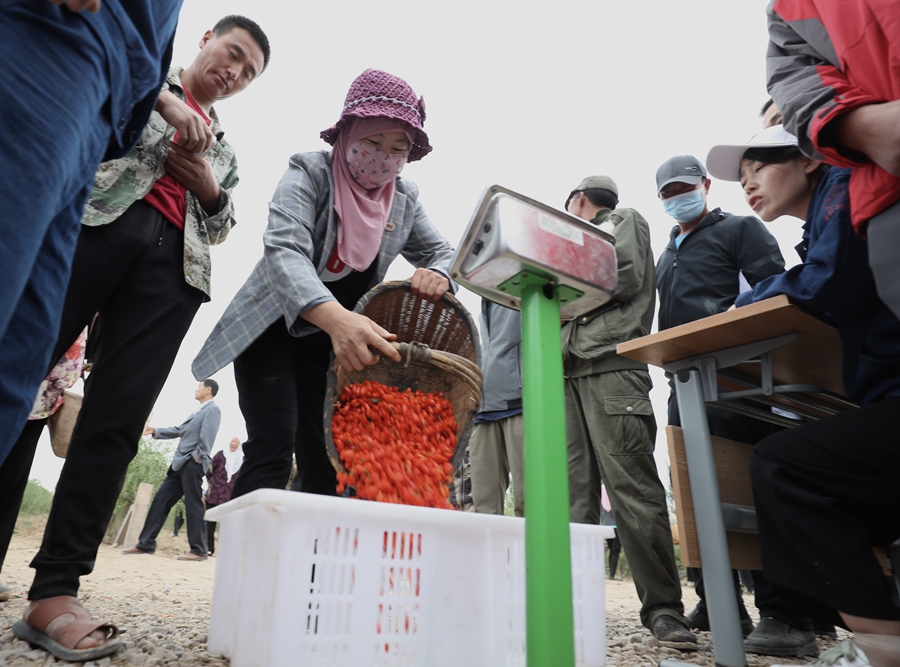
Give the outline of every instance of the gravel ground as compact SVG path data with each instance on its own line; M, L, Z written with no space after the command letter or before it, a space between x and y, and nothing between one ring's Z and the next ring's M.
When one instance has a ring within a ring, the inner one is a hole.
M112 620L120 626L124 648L110 657L86 663L86 667L106 667L112 665L158 666L173 665L188 667L229 665L228 659L207 653L206 645L216 558L197 563L179 561L174 558L188 549L184 535L176 539L163 534L156 556L125 556L107 544L101 547L94 573L82 580L81 595L86 607L95 617ZM639 605L632 581L609 581L607 585L607 664L619 667L655 666L661 659L675 659L695 665L714 666L709 632L699 633L700 651L686 652L659 647L657 642L638 620ZM59 664L52 656L15 638L10 629L27 605L25 596L33 574L28 564L39 547L41 530L40 522L33 518L22 523L13 538L0 581L13 588L13 599L0 605L0 667L41 667ZM775 663L806 664L812 660L780 659L748 655L750 667L767 666ZM683 590L685 608L692 609L697 599L693 589L685 586ZM757 621L751 597L745 595L745 604ZM820 650L828 649L834 642L820 639ZM849 636L839 630L841 639Z

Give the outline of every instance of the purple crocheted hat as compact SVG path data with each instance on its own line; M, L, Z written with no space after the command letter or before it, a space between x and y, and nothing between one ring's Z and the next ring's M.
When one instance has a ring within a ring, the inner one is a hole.
M334 145L340 130L350 117L366 118L373 117L383 117L403 121L416 131L408 160L412 162L420 159L432 151L427 135L422 128L426 116L423 98L417 98L411 87L402 79L383 71L371 69L367 69L353 81L347 95L339 121L333 126L321 132L320 137L330 145Z

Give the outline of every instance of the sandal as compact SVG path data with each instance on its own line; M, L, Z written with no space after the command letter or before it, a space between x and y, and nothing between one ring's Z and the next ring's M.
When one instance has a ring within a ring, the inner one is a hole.
M77 598L70 596L57 596L42 600L28 615L28 620L21 619L12 626L13 632L18 638L45 649L59 659L72 662L85 662L106 656L115 652L123 645L121 641L115 641L119 634L118 628L112 623L94 621ZM64 614L72 613L76 619L60 631L58 641L50 637L45 631L48 625L55 619ZM77 644L97 629L105 633L105 643L95 647L83 649L76 649Z

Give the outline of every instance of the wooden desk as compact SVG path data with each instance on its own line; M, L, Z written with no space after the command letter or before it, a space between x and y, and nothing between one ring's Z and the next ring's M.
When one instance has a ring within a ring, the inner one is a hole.
M705 585L716 664L725 667L747 667L734 591L721 501L706 412L707 402L742 411L748 401L756 405L751 409L761 418L772 417L770 405L801 413L808 418L818 418L854 407L846 397L841 377L842 355L838 333L832 326L802 311L783 295L723 313L618 345L618 354L661 367L674 374L700 552L703 564ZM682 663L665 660L659 667L674 667Z

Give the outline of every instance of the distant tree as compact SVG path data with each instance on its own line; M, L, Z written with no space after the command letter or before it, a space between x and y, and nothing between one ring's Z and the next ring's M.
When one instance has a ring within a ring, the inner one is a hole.
M53 493L43 487L37 479L28 479L19 514L24 515L48 514L52 504Z

